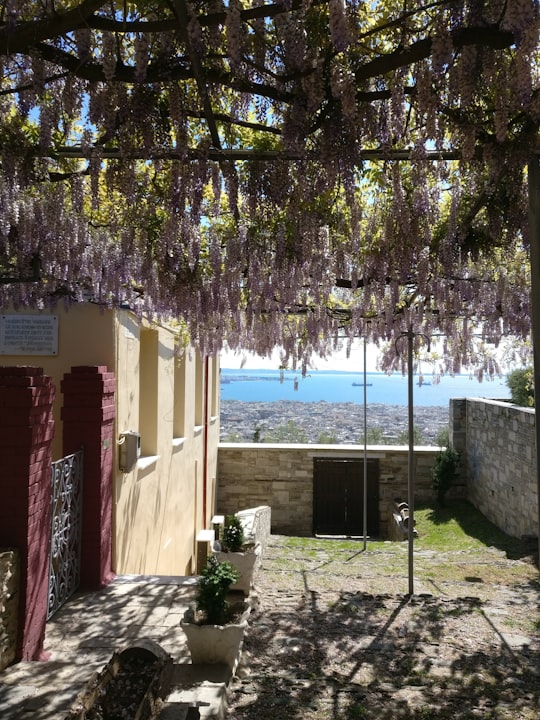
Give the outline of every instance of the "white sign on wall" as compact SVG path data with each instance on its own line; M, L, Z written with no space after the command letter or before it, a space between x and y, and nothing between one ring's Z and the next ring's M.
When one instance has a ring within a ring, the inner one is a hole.
M12 314L8 315L0 315L0 355L58 355L58 316L48 315L35 315Z

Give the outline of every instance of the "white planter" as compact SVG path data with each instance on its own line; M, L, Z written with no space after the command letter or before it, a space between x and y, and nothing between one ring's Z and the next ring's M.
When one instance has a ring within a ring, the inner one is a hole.
M188 646L193 664L209 664L224 663L230 668L231 674L234 674L241 655L244 635L248 622L250 607L244 603L245 611L238 622L225 625L198 624L191 622L181 621L181 626L186 636Z
M230 591L242 591L246 596L250 593L253 577L257 563L260 557L261 549L260 543L258 543L244 552L226 552L219 550L212 550L213 554L219 562L223 562L228 561L235 567L239 574L238 580L230 586Z

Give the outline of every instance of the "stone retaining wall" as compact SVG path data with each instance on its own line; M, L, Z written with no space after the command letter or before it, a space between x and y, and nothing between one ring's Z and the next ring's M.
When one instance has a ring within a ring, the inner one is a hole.
M261 555L263 555L271 534L271 506L260 506L258 507L245 509L237 512L236 515L240 518L242 525L246 541L260 544L261 550Z
M313 533L313 483L315 458L364 459L363 449L356 445L305 445L220 443L218 455L218 481L217 508L220 513L232 514L246 507L265 505L271 506L272 533L308 536ZM408 469L408 448L400 446L369 446L367 454L368 459L378 459L380 472L379 505L381 537L387 537L388 507L394 497L407 497ZM414 456L415 482L415 496L417 501L431 501L433 497L431 475L435 457L440 448L428 447L417 447Z
M15 550L0 550L0 672L15 661L16 655L18 616L19 564L19 553Z
M474 398L450 400L450 442L461 455L460 475L448 497L465 497L506 534L517 537L538 535L538 499L536 465L535 411L502 401ZM313 490L314 458L363 459L363 449L356 445L286 445L221 443L218 455L218 504L220 512L233 513L247 506L270 505L272 513L272 532L310 536L313 530ZM393 446L369 446L367 456L379 460L379 509L381 536L388 537L389 505L395 497L407 498L408 448ZM431 473L439 447L418 447L414 455L416 502L432 502L433 498Z
M514 405L508 402L480 399L456 399L450 401L450 440L461 455L461 475L467 478L467 497L481 512L503 531L513 537L538 536L538 501L536 465L535 410Z

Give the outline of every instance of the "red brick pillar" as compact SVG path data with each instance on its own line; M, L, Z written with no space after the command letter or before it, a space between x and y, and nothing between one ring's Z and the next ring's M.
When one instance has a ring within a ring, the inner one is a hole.
M64 400L61 415L63 422L63 455L71 454L84 447L81 561L81 588L94 589L107 585L112 580L112 521L115 394L114 373L108 372L106 366L81 366L71 368L71 373L66 374L61 383Z
M20 590L17 659L36 660L42 658L48 599L48 583L51 528L51 469L54 426L52 407L55 396L55 388L52 378L44 375L42 368L28 367L0 367L0 486L2 493L0 508L0 546L18 547L21 557Z

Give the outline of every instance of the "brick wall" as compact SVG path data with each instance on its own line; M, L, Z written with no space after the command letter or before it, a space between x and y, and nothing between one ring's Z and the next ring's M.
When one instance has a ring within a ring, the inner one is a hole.
M71 368L71 372L65 374L61 384L64 400L61 415L63 422L63 452L66 456L84 447L84 474L82 512L81 567L80 585L85 589L95 589L106 585L112 580L112 526L114 431L116 382L113 373L108 371L107 366L77 366Z
M231 514L248 507L267 505L271 506L272 529L274 533L307 536L312 535L313 515L313 486L314 458L338 458L363 459L363 450L355 446L333 445L327 446L315 445L251 444L221 443L218 452L218 479L217 512ZM408 451L407 447L382 446L368 449L368 459L378 459L380 472L379 495L379 507L381 536L387 536L388 507L395 497L407 498L408 468ZM416 502L429 501L433 498L431 473L438 448L417 448L414 457Z
M18 616L19 566L19 556L17 550L0 550L0 673L16 659Z
M3 494L0 510L0 546L17 548L20 554L19 617L17 648L17 659L33 660L40 658L43 650L48 593L48 573L51 527L51 469L54 422L52 409L56 391L51 377L44 375L41 368L21 366L17 367L0 367L0 450L3 459L0 465L0 484Z
M462 473L467 479L468 499L487 517L502 530L513 537L538 536L538 503L536 465L535 410L516 406L503 401L472 399L458 399L450 402L450 438L462 458Z

